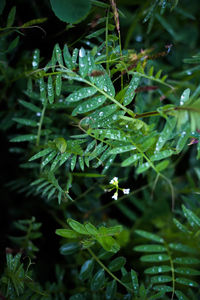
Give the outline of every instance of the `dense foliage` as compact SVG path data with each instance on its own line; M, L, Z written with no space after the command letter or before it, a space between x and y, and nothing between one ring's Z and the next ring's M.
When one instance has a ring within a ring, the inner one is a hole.
M117 1L76 0L70 1L52 0L41 3L22 1L0 2L0 46L1 118L2 146L1 232L0 299L108 300L199 299L200 295L199 279L200 271L199 239L200 225L199 185L200 177L200 97L199 71L200 56L198 0L153 0L139 1L135 0Z

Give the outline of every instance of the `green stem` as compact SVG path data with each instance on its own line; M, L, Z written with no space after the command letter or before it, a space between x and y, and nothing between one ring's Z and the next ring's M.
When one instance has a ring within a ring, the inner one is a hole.
M109 75L109 68L108 53L108 25L110 8L108 8L108 10L106 20L106 39L105 37L106 41L105 41L106 43L106 70Z
M175 299L174 298L175 288L175 275L174 266L173 259L172 259L170 251L166 242L165 244L167 251L170 261L171 270L172 278L172 293L171 300Z
M120 284L126 288L129 292L133 293L133 289L130 288L125 284L110 271L99 259L90 248L87 248L88 251L91 255L102 268L115 280Z
M38 146L40 142L41 131L44 118L46 108L47 104L46 102L43 107L43 108L40 119L38 129L37 137L36 141L36 145Z

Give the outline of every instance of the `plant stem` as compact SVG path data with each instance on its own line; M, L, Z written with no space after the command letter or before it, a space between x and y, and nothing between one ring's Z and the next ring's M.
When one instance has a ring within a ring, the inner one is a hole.
M41 133L42 126L44 118L46 108L47 104L46 102L43 106L43 109L41 115L39 124L38 129L37 137L36 141L36 145L39 146Z
M120 284L125 287L128 291L133 293L133 289L130 288L125 284L110 271L99 259L90 248L87 248L88 251L91 255L102 268L115 280Z

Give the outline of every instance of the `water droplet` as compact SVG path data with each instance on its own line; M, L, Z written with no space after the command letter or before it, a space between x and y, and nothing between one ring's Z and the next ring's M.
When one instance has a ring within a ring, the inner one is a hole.
M85 56L85 52L84 48L81 48L79 51L79 55L80 57L84 57Z
M35 61L33 61L32 64L33 67L36 67L37 66L37 62Z
M117 115L113 115L112 119L115 120L117 119Z
M101 112L100 111L99 116L103 116L103 114L105 113Z
M138 42L142 42L143 39L141 35L136 35L135 39L137 43Z
M186 75L192 75L192 72L190 71L185 72L188 74Z
M40 117L42 115L40 114L42 113L38 112L37 111L36 116Z
M108 91L108 90L106 86L102 89L106 92Z

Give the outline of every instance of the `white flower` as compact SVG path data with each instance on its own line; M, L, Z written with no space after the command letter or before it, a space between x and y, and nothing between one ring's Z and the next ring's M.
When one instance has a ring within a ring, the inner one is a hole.
M130 193L130 189L123 189L123 193L125 194L129 194Z
M114 177L110 182L110 184L112 184L117 185L118 183L118 177Z
M112 197L115 201L116 200L118 199L118 193L116 191Z

